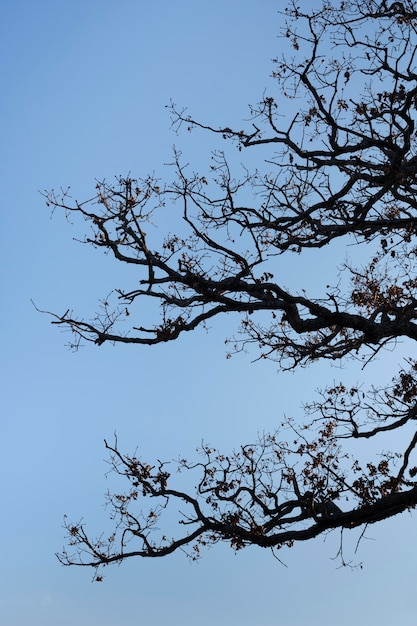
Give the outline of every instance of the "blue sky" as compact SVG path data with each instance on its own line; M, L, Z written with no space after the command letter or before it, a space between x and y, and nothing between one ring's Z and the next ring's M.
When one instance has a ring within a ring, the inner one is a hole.
M346 550L365 565L362 570L336 569L337 534L283 553L284 568L267 552L251 548L234 555L227 546L216 546L194 566L181 554L155 561L136 560L107 571L104 584L92 584L89 570L61 567L53 554L63 546L62 515L83 519L97 532L105 526L104 493L111 484L102 440L117 431L121 448L130 453L138 446L146 459L192 457L202 439L226 451L255 439L256 433L274 429L283 415L301 415L300 403L311 398L316 388L350 373L324 368L291 374L278 373L275 363L251 363L251 355L225 359L224 339L236 329L237 320L227 318L213 324L210 334L200 330L173 344L154 347L86 346L74 355L65 346L67 338L31 307L31 297L39 307L63 312L70 306L86 314L94 312L96 303L124 278L122 266L73 240L83 236L83 223L68 224L62 214L51 217L39 190L71 186L73 196L81 200L91 195L96 180L128 173L142 177L153 171L166 175L174 143L197 169L207 165L213 138L200 133L174 135L165 105L172 99L213 125L235 126L248 116L247 104L259 100L265 87L272 90L270 59L279 53L280 2L162 0L153 3L128 0L18 0L1 3L0 38L2 145L1 225L2 298L2 453L0 457L3 501L0 528L0 615L7 626L132 625L273 625L415 623L415 520L407 514L368 530L355 557L355 538L347 540ZM288 282L317 271L343 261L343 250L337 258L306 266L297 260L288 271ZM237 167L242 158L255 165L256 154L234 156ZM377 362L370 374L389 371Z

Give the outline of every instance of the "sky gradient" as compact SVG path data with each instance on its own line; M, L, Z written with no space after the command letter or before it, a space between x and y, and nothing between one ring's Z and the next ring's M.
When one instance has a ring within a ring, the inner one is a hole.
M192 565L181 553L159 560L136 560L106 570L103 584L91 583L92 570L61 567L54 555L64 543L63 516L85 520L88 528L98 532L106 525L104 494L111 485L103 442L117 431L121 450L133 453L137 446L146 460L192 458L202 439L226 452L256 439L257 433L275 429L283 415L301 416L301 403L312 398L315 389L344 375L357 381L358 373L325 367L284 374L271 362L252 362L254 355L238 355L227 361L224 340L236 330L238 320L229 317L213 323L209 335L201 329L172 344L151 347L87 345L74 354L66 346L67 338L31 305L63 313L68 307L92 315L98 300L132 274L107 257L77 242L86 233L82 222L68 223L62 214L51 215L39 191L70 186L73 197L82 200L93 195L95 180L129 174L141 177L153 172L170 178L169 164L174 143L196 170L208 166L213 139L201 133L174 134L166 106L171 99L211 125L236 126L248 116L248 104L258 102L266 88L272 92L271 59L279 54L282 19L277 13L281 3L270 0L148 2L116 0L2 0L0 27L2 94L1 190L2 336L2 455L3 516L0 525L0 613L6 626L137 626L277 625L415 624L415 565L417 556L415 518L406 514L369 529L355 556L356 536L347 538L345 550L363 569L339 569L337 533L282 553L283 566L267 551L249 547L236 555L223 544L206 552L200 562ZM324 254L314 265L295 258L284 283L306 278L310 285L333 260ZM266 155L234 155L235 162L261 166ZM378 362L369 368L369 375L391 374ZM334 269L343 258L343 251L333 261Z

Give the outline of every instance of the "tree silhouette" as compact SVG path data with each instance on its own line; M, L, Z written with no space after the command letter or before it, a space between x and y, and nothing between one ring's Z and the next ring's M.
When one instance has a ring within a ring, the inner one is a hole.
M231 351L255 345L260 358L275 359L283 369L292 369L326 359L339 362L351 358L367 363L390 347L389 360L400 338L411 354L417 335L416 233L417 229L417 152L415 123L417 106L417 12L413 2L394 3L352 0L334 4L327 0L318 8L301 9L294 1L286 9L283 37L292 48L274 61L275 96L266 96L251 111L251 121L246 131L205 125L174 104L170 105L174 127L209 131L235 144L238 150L269 150L266 173L246 171L236 179L223 152L213 152L210 174L191 173L178 152L174 154L175 182L166 184L153 177L143 179L119 178L116 184L98 183L93 199L73 203L68 192L46 194L48 205L82 216L92 229L85 243L113 254L118 261L137 267L139 282L130 290L115 289L116 303L106 298L92 321L77 317L72 311L54 317L53 323L71 329L74 349L81 341L150 344L173 341L223 313L236 313L240 319L239 337L231 343ZM350 529L379 521L417 506L416 461L417 361L411 358L391 382L368 390L337 384L323 390L317 400L306 407L307 426L288 420L282 428L227 456L203 444L199 461L178 460L178 469L199 474L194 493L172 487L172 464L144 462L141 458L121 453L116 442L107 444L113 469L130 483L125 493L107 494L115 526L111 537L91 539L82 524L66 523L71 548L58 555L62 563L97 567L135 556L160 557L180 549L197 559L203 546L226 540L236 550L252 544L277 550L317 536L332 529ZM320 297L311 296L307 283L302 291L291 290L273 276L275 267L309 251L317 255L334 242L342 252L348 243L356 248L361 264L345 263L336 286L323 283ZM177 235L169 234L162 240L155 226L172 204L182 213ZM164 514L178 510L177 536L169 538L171 527L161 530ZM359 439L369 440L369 459L358 460L353 443ZM395 430L398 449L386 452L383 446ZM138 304L144 300L156 306L139 319Z

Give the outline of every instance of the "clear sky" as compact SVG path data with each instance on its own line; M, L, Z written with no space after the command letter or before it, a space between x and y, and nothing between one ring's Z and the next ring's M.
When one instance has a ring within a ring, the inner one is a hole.
M415 624L415 565L417 556L415 518L407 514L369 529L355 556L355 535L344 548L364 569L338 569L336 534L282 553L283 567L268 552L249 547L236 555L226 546L215 546L195 565L180 553L160 560L135 560L106 571L104 584L92 583L90 570L61 567L53 554L64 545L63 515L84 520L97 533L105 524L104 493L111 484L103 441L117 431L121 450L133 452L137 445L148 460L192 457L202 439L226 451L255 439L256 433L274 429L283 415L301 415L300 402L310 400L316 388L341 377L340 370L305 370L295 375L278 373L275 363L251 363L251 355L225 359L224 339L235 331L237 320L226 319L214 324L210 335L200 330L178 342L153 348L125 346L87 346L74 354L65 347L67 337L32 308L31 297L39 307L64 312L69 306L87 315L94 312L97 300L123 280L123 267L73 240L83 236L83 223L69 225L61 214L52 218L38 190L71 186L74 198L83 199L93 194L95 180L120 174L143 176L153 171L165 174L174 143L196 168L208 163L212 138L200 133L174 135L165 105L172 99L213 125L236 126L248 115L247 103L259 101L265 88L272 90L270 59L279 54L280 2L269 0L154 1L126 0L7 0L0 1L1 145L2 381L0 569L0 617L6 626L137 626L286 625ZM321 266L293 264L284 282L289 284L298 271L311 282Z

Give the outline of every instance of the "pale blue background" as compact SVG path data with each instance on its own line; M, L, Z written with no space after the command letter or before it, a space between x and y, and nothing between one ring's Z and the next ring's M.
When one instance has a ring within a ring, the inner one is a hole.
M131 0L4 0L0 3L1 137L2 386L0 568L0 621L7 626L35 626L232 625L415 624L416 542L415 517L407 514L368 530L356 557L353 553L357 536L346 540L346 555L364 563L363 570L336 569L337 534L281 553L285 568L266 551L247 549L236 555L225 545L209 550L198 564L191 565L181 553L162 560L138 560L107 570L104 584L91 584L91 571L60 566L53 554L63 546L62 514L78 519L83 514L91 529L98 530L105 525L104 494L109 485L103 440L117 430L121 448L131 453L138 444L146 459L192 456L202 438L225 451L254 440L258 432L275 428L283 415L301 415L300 403L313 397L314 389L344 374L327 368L306 370L294 376L278 374L275 363L251 363L251 355L225 359L224 337L232 334L238 321L231 318L213 322L211 335L200 330L176 343L154 348L87 346L74 355L65 348L66 337L33 310L30 297L41 307L63 312L71 306L86 314L94 312L96 301L123 280L123 267L72 240L83 235L83 224L68 225L59 213L52 217L38 191L70 185L78 200L90 196L96 179L130 172L141 177L154 170L163 173L174 142L198 168L207 166L212 138L201 133L173 135L165 106L171 98L214 125L237 126L248 116L247 104L260 98L265 87L272 91L270 59L279 53L278 33L282 20L276 12L285 2L237 0L135 2ZM296 260L286 268L285 285L301 278L313 281L312 264ZM235 165L247 157L252 166L261 155L234 155ZM329 264L329 257L314 266L320 274ZM400 358L391 357L394 370ZM343 250L334 265L343 260Z

